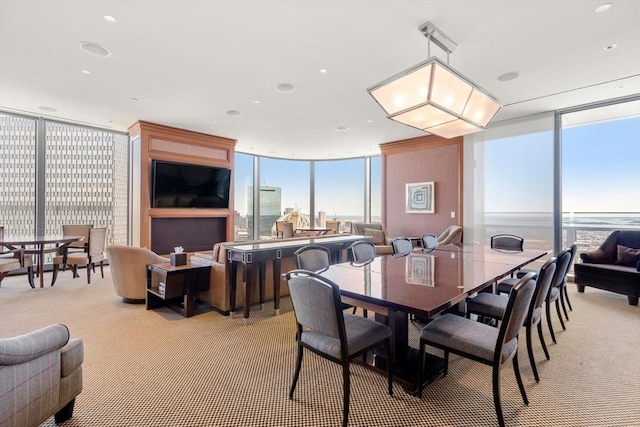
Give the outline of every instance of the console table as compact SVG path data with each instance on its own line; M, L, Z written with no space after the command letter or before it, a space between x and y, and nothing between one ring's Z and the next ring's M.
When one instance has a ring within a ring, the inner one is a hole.
M147 269L147 283L146 310L166 306L186 317L191 317L194 313L194 297L197 292L209 290L210 266L188 263L186 265L174 266L169 263L148 264Z
M226 246L227 254L227 278L230 291L230 313L232 318L235 312L237 269L241 264L243 269L244 311L243 317L245 324L250 314L250 292L253 266L257 265L259 274L260 304L264 306L265 263L271 260L273 269L274 303L275 314L279 315L280 291L281 276L280 267L282 258L293 256L296 251L304 246L312 244L322 246L330 250L332 263L340 263L342 251L356 241L363 240L370 240L371 236L353 235L340 235L320 236L315 238L299 239L284 241L267 241L251 244L242 244Z

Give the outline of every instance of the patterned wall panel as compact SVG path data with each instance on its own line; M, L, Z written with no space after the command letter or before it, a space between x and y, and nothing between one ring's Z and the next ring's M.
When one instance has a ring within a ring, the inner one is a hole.
M0 114L0 225L4 226L5 234L9 236L16 236L33 235L35 228L35 195L36 175L35 170L36 124L35 119Z

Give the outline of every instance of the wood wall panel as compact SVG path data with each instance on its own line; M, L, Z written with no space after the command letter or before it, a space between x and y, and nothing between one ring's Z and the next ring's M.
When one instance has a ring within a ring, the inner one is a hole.
M158 235L158 230L152 230L152 218L173 218L178 219L201 218L223 218L225 230L221 234L228 240L233 240L233 220L234 208L233 203L234 185L233 172L231 177L229 209L151 208L151 169L152 159L207 166L225 167L233 171L236 140L146 122L138 121L129 128L132 154L131 179L131 229L133 234L129 237L132 244L152 248L152 235ZM176 221L175 224L189 224L189 221ZM167 224L160 221L155 224ZM211 247L217 242L211 241Z
M461 223L463 212L462 200L463 184L462 180L463 138L446 139L432 135L428 136L381 144L383 177L382 217L390 237L401 236L421 236L426 233L441 234L448 226ZM406 183L431 182L435 183L435 214L405 213L406 195ZM451 212L455 212L456 217L451 219Z

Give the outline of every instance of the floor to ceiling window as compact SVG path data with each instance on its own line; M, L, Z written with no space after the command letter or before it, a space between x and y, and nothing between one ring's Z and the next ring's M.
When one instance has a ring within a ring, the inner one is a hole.
M251 193L253 188L254 174L254 156L240 153L236 153L234 159L234 204L235 208L234 217L234 241L254 240L253 225L253 197Z
M310 162L268 158L260 158L260 167L259 239L276 237L275 221L283 215L288 214L295 228L311 228L310 220L311 216L310 207Z
M108 228L108 244L127 244L128 223L128 138L126 134L46 120L42 118L27 118L10 114L0 114L0 170L2 197L0 205L0 221L9 237L39 234L61 234L63 224L90 224Z
M35 230L36 164L36 120L32 118L0 114L0 192L1 196L0 211L0 223L8 236L34 235Z
M465 139L466 148L465 169L465 241L489 244L491 236L502 233L515 234L525 238L525 247L532 248L548 249L553 247L553 199L554 191L553 114L547 114L536 117L505 122Z
M327 161L315 161L315 214L316 224L320 227L324 227L326 219L340 221L340 232L350 232L350 222L362 222L364 218L365 176L365 163L366 159L362 158L351 159Z
M562 228L563 248L577 241L579 252L595 250L614 229L640 229L640 101L633 101L570 112L562 115Z

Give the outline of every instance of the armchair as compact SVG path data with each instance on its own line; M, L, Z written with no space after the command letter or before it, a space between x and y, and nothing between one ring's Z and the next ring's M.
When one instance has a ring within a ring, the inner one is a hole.
M452 225L444 231L437 237L437 241L438 245L462 243L463 231L463 227L456 225Z
M121 297L125 303L141 303L145 301L147 285L147 264L170 262L170 260L156 254L148 249L142 248L118 245L111 245L106 248L107 255L111 268L112 278L116 294Z
M391 238L387 235L385 227L382 223L369 223L355 222L351 224L352 226L352 234L368 236L372 237L372 242L375 244L376 254L389 254L393 253L393 249L391 245Z
M65 325L54 324L32 332L15 337L0 339L0 426L25 427L38 426L53 415L57 424L72 418L75 398L82 390L82 365L84 357L83 343L81 339L69 339L69 331Z

